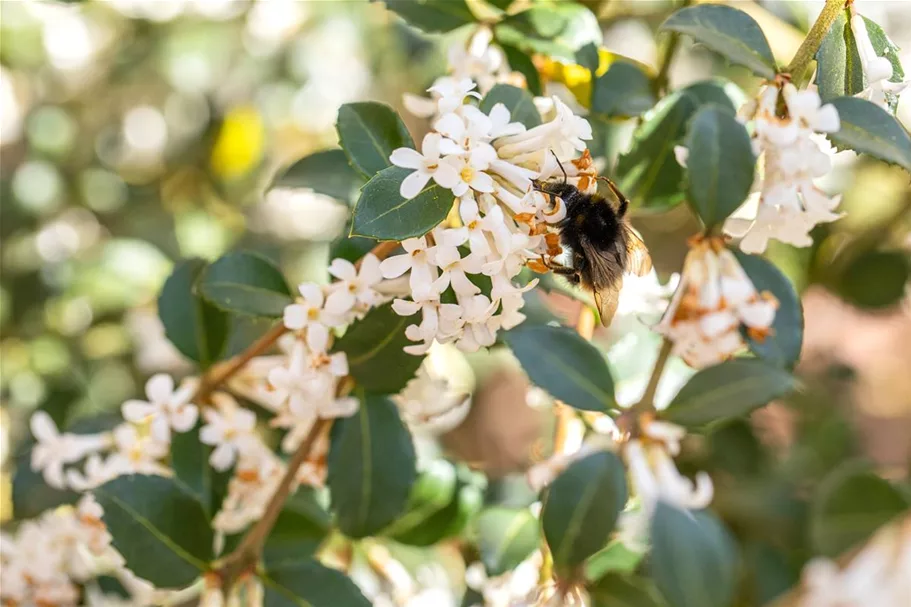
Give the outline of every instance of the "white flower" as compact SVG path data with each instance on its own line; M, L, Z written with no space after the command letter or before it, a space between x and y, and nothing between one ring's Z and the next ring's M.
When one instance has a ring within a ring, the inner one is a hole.
M203 417L207 423L200 430L200 441L205 444L217 447L211 453L209 461L215 470L224 471L231 467L239 454L249 442L256 426L256 415L251 411L239 406L235 399L226 393L215 393L211 396L215 408L206 408L203 412Z
M424 362L414 377L395 399L409 425L434 435L445 433L460 425L469 412L471 403L470 395L453 390L448 379L443 376L433 376Z
M425 237L405 239L401 244L406 253L401 255L392 256L382 261L380 265L380 269L386 279L392 279L402 275L410 270L409 285L414 299L422 299L433 298L437 295L432 292L432 286L438 275L437 267L431 262L428 256L428 245Z
M417 355L421 355L427 352L435 340L441 343L448 342L460 333L464 322L461 317L462 311L459 305L453 304L443 304L437 299L427 299L416 301L396 299L392 305L394 311L401 316L412 316L421 310L422 316L421 324L406 327L406 336L409 340L421 343L404 347L405 352Z
M613 438L602 434L593 434L576 451L569 453L557 453L547 459L532 466L526 471L526 479L529 485L535 492L539 492L550 484L573 463L599 451L614 450L616 445Z
M529 606L538 604L534 599L534 594L538 586L543 557L540 551L536 551L514 569L496 577L491 578L487 576L484 565L480 562L474 563L467 567L465 573L465 580L468 587L482 594L485 607L510 607Z
M468 298L461 304L463 313L462 318L464 324L462 336L456 343L458 348L467 352L474 352L483 347L492 346L496 340L496 333L500 326L499 318L493 316L497 306L496 302L492 302L487 296L480 294Z
M30 466L37 471L41 471L46 482L53 487L62 489L66 486L63 469L64 465L76 462L109 446L111 439L109 435L103 434L80 435L69 433L60 433L49 414L44 411L36 411L30 419L30 429L37 442L32 449Z
M764 339L769 333L778 305L777 300L769 293L759 293L733 254L720 239L705 239L694 244L686 257L679 286L656 330L674 342L673 352L683 357L688 364L698 368L720 363L745 347L740 331L743 326L754 339Z
M458 181L457 169L441 159L441 153L457 153L461 151L455 144L436 133L427 133L422 142L422 154L411 148L398 148L391 153L390 160L393 165L415 170L402 181L400 188L400 194L403 198L410 199L419 194L431 178L443 188L453 188Z
M298 289L301 296L296 303L288 305L284 310L283 321L287 328L293 330L307 330L306 335L307 343L312 349L321 350L327 347L329 339L329 327L334 327L343 324L342 316L348 311L344 306L346 302L340 299L326 300L322 288L314 283L302 283Z
M153 434L141 435L133 425L126 423L115 428L113 432L116 450L110 455L104 465L106 472L114 477L130 473L157 475L170 475L169 469L158 461L168 456L169 450L169 444L158 440Z
M850 22L850 26L855 38L865 80L865 89L857 95L887 109L894 103L896 96L908 87L908 82L892 82L893 78L894 68L888 57L878 56L871 42L864 18L856 12L856 7L852 4L850 8L852 15Z
M476 87L475 83L468 78L440 78L428 89L437 99L438 113L442 115L453 112L463 104L465 97L470 95L475 97L480 98L480 94L473 92Z
M369 253L362 258L359 271L350 261L339 258L334 259L330 264L328 270L331 275L339 279L330 286L331 292L328 298L333 303L327 303L327 308L350 310L357 305L368 308L378 305L384 299L374 288L384 279L380 267L380 260L374 255Z
M441 269L440 277L433 283L433 292L442 293L451 285L458 298L467 297L480 293L480 288L473 284L467 276L468 273L473 274L479 274L484 261L481 256L473 253L462 258L458 248L468 239L468 229L463 228L451 230L435 230L435 235L439 235L438 244L429 251L432 262Z
M443 160L456 171L457 178L451 189L454 195L458 197L463 195L470 190L478 192L493 192L495 188L493 178L484 171L489 163L485 161L484 157L470 156L450 156Z
M180 432L187 432L197 423L198 411L196 405L190 402L198 386L198 380L191 378L183 381L176 391L173 379L168 374L156 374L147 381L145 390L148 401L132 399L125 402L122 406L123 417L129 422L138 423L150 422L151 434L160 442L169 443L171 429Z

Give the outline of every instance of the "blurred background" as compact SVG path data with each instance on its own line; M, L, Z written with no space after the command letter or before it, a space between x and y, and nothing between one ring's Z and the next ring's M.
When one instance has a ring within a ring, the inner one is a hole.
M417 140L426 126L401 108L401 93L419 93L446 68L446 48L470 34L464 31L430 39L411 29L379 3L356 0L124 0L69 2L2 0L0 4L0 312L1 520L33 516L61 499L24 466L28 415L40 406L65 427L116 409L155 372L187 373L191 367L165 339L156 312L157 293L176 259L195 256L212 259L233 247L259 251L280 263L290 280L325 280L325 265L349 214L347 203L308 192L267 189L277 172L305 154L337 145L334 120L342 102L379 100L399 109ZM727 439L756 435L758 444L789 455L795 478L816 481L835 461L866 456L889 478L905 478L911 458L911 315L907 294L911 245L911 196L907 172L842 152L825 189L843 193L844 219L820 227L813 249L772 246L769 256L794 282L803 299L807 327L799 370L806 388L795 402L772 404L718 440L690 451L695 468L707 449L723 449ZM452 364L476 387L472 409L463 425L443 438L444 448L508 484L545 453L551 413L528 383L506 352L494 350ZM606 48L654 66L663 40L654 31L676 4L669 0L585 1L600 18ZM622 401L636 401L659 343L644 323L631 317L595 335L614 366ZM742 1L731 3L753 15L764 28L780 63L787 64L822 5L822 1ZM668 212L635 215L663 282L681 266L686 240L698 227L684 204ZM732 68L708 50L685 44L670 73L672 88L721 74L754 93L758 83L743 68ZM856 0L863 14L880 23L903 51L904 65L911 66L911 10L904 0ZM541 65L555 91L587 86L570 66ZM540 302L572 322L580 304L554 292ZM633 123L616 124L607 153L608 167L627 142ZM678 362L659 392L666 400L691 372ZM911 96L905 95L897 112L907 128L911 123ZM728 465L745 467L759 467L759 455ZM741 507L726 503L722 478L718 509ZM739 531L746 522L727 511Z

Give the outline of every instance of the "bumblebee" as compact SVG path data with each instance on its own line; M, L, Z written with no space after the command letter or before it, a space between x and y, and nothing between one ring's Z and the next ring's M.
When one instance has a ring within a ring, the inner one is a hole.
M623 274L627 272L642 276L651 270L652 262L644 243L629 223L627 216L629 201L611 180L604 177L597 178L606 184L616 200L612 201L601 193L587 194L567 182L564 171L564 181L560 183L535 182L534 187L548 196L561 198L566 207L566 216L557 226L561 245L570 251L569 265L559 265L551 261L545 264L551 270L566 277L572 284L579 285L592 292L603 325L608 326L617 309Z

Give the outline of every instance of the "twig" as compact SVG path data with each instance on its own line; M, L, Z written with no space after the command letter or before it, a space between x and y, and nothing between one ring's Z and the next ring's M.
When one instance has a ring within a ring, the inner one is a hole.
M672 350L673 344L671 340L665 338L660 349L648 383L641 399L634 407L639 413L654 409L654 400L663 372Z
M656 94L659 94L665 90L668 85L670 66L679 48L680 36L677 32L671 32L660 63L658 71L653 83L653 87ZM691 0L683 0L681 8L685 8L691 4Z
M826 0L826 4L790 63L785 72L790 74L792 81L799 89L802 85L808 68L813 60L823 40L826 36L835 20L846 5L845 0Z
M263 354L270 349L287 330L283 323L278 323L252 344L242 353L229 361L224 365L213 368L212 372L204 376L193 400L199 403L206 402L211 393L241 370L250 360Z

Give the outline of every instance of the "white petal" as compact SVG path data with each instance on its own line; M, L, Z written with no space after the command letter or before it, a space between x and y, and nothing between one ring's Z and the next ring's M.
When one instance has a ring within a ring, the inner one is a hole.
M675 158L678 164L683 167L686 167L689 153L689 150L685 146L677 145L674 148L674 152Z
M168 374L160 373L151 377L147 382L145 386L145 393L152 403L163 403L169 400L174 390L174 383L172 378Z
M436 103L431 99L407 93L403 94L403 105L410 113L417 117L424 118L428 118L432 116L436 113L437 107Z
M314 352L324 352L327 350L329 341L329 331L326 326L320 323L311 323L307 329L306 338L307 346Z
M418 312L422 308L421 304L412 301L400 299L393 300L392 306L393 310L400 316L410 316Z
M762 301L743 305L738 309L739 314L745 325L754 328L767 328L771 326L774 321L777 308L773 302L769 301Z
M201 428L199 434L200 442L209 445L218 445L224 438L224 434L221 429L213 425L206 425Z
M122 405L121 410L124 419L133 423L141 423L146 420L149 416L155 415L158 411L158 407L144 401L136 400L128 400Z
M283 315L283 323L289 330L299 330L306 326L309 321L308 313L309 307L299 304L292 304L285 307Z
M341 289L337 289L330 293L326 300L324 310L331 316L338 318L342 317L353 308L356 303L356 296L346 287Z
M298 288L299 292L310 306L320 308L322 307L324 300L324 295L321 287L313 283L301 283Z
M442 161L433 172L433 180L443 188L451 189L459 182L460 178L458 170L450 164L443 162Z
M328 273L340 280L347 281L352 281L356 279L357 275L357 271L354 265L349 261L341 258L337 258L332 260L328 268Z
M450 113L445 115L433 124L435 130L452 139L458 140L461 139L465 132L465 124L463 119L454 113ZM425 154L429 156L425 150Z
M492 178L488 174L481 171L474 171L474 177L470 184L473 190L484 192L494 192L494 183Z
M389 279L399 277L412 267L412 256L408 254L403 254L390 257L382 261L380 265L380 269L384 278Z
M389 159L392 164L403 168L414 169L418 169L424 166L424 157L414 149L404 147L393 150Z
M444 138L440 141L439 148L439 152L444 155L463 155L467 152L464 148L454 141L448 138Z
M161 443L170 444L170 427L169 422L165 416L159 415L151 422L150 433L153 439Z
M814 130L827 133L834 133L840 130L840 118L835 107L830 104L826 104L819 109L816 114L812 126Z
M209 461L213 468L219 471L224 471L231 467L235 458L235 451L233 446L228 443L222 443L210 455Z
M198 410L196 406L192 405L185 405L180 407L172 413L170 421L173 428L178 432L186 432L192 429L195 425L198 418Z
M412 173L403 180L400 186L400 195L406 199L411 199L418 195L423 189L431 177L431 173L425 172L420 170Z
M30 420L30 429L35 438L40 442L51 441L59 436L58 430L50 415L45 411L38 410L34 413Z

